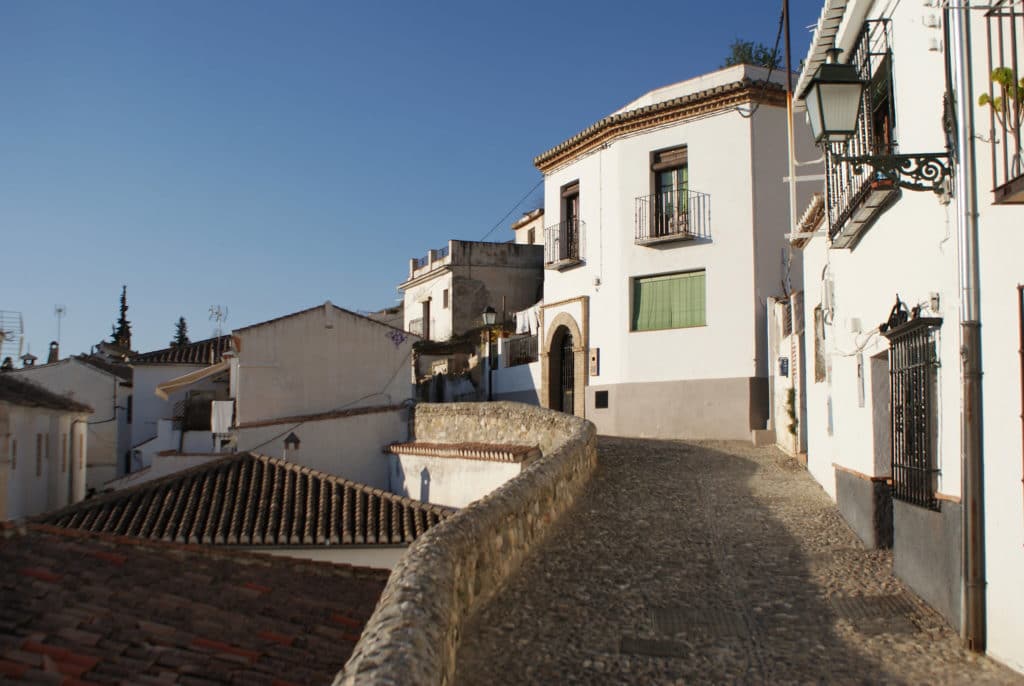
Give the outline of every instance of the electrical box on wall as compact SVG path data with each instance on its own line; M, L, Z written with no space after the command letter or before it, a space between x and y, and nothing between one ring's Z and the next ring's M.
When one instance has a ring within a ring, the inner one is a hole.
M591 348L589 355L589 376L599 376L599 348Z

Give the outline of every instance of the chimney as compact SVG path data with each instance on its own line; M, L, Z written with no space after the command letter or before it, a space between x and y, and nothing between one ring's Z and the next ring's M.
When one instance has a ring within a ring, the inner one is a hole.
M50 341L49 352L47 363L53 363L59 361L59 345L58 341Z

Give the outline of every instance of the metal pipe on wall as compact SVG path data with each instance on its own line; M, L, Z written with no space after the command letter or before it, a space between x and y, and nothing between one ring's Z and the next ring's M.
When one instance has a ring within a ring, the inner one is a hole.
M961 636L971 650L984 652L986 644L986 614L982 416L981 340L980 331L980 283L978 249L978 214L973 102L973 80L971 72L970 0L965 0L959 7L945 10L950 32L948 59L952 60L953 93L956 116L956 182L959 267L961 352L961 404L962 555Z

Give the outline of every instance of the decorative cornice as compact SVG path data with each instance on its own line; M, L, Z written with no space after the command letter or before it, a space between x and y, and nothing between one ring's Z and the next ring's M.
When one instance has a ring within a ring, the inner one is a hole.
M644 107L611 115L602 119L578 134L536 157L533 163L544 175L573 158L591 151L619 136L686 120L693 119L752 103L776 106L785 106L785 91L782 85L777 83L746 79Z

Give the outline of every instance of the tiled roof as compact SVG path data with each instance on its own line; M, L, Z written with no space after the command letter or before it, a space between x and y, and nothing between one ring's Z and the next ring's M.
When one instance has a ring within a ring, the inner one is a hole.
M92 413L93 409L87 405L73 400L69 397L57 394L28 381L17 378L11 373L1 373L0 378L0 401L5 401L15 405L73 412Z
M476 443L461 443L455 444L420 442L392 443L384 449L386 453L400 454L499 462L527 463L541 456L541 452L537 446Z
M0 683L22 680L33 683L76 684L283 684L329 683L348 658L387 581L386 571L211 548L144 541L30 525L26 528L0 528Z
M183 346L174 346L159 350L133 355L129 361L132 365L141 364L191 364L195 365L214 364L220 361L222 354L230 349L231 341L231 336L224 335L190 343Z
M41 522L67 528L160 540L194 543L283 546L287 545L392 544L408 543L454 511L449 508L420 502L274 458L247 453L240 453L128 489L106 494L40 517Z

